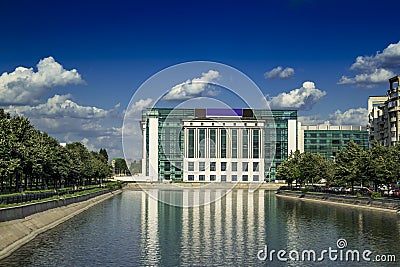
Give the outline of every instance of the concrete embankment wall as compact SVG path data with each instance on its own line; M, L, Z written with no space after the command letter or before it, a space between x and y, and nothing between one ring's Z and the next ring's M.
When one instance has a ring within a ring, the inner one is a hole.
M156 182L154 183L128 183L126 187L128 189L133 189L131 190L140 189L156 189L165 190L188 189L247 189L259 189L272 190L276 190L280 187L287 184L277 183L244 183L246 182L240 183L235 183L221 182L223 183L215 182L194 182L172 183L164 183Z
M396 200L373 199L366 197L360 197L344 196L329 194L321 194L305 193L293 191L279 190L276 195L278 197L288 197L308 201L316 201L320 203L324 203L337 204L341 205L372 209L384 211L396 212L400 212L400 201Z
M25 208L15 207L14 213L11 211L7 211L4 216L17 217L23 216L31 212L37 212L21 218L2 222L0 222L0 259L4 258L8 256L17 249L31 240L39 234L48 230L84 211L102 201L122 192L121 190L110 192L97 192L90 194L69 198L62 201L50 201L43 203L35 203L40 205L34 205L33 207Z
M36 203L32 203L15 207L3 208L0 209L0 222L8 221L12 220L21 219L33 214L51 209L60 207L87 200L94 197L95 197L106 193L110 191L104 190L105 191L100 191L88 194L67 198L63 199L63 198L42 202Z

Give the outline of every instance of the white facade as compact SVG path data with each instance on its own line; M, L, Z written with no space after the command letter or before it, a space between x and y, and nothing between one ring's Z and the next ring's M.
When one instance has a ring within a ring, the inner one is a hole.
M257 121L229 120L218 119L218 121L212 120L206 120L184 121L184 134L185 138L184 167L183 180L193 182L208 182L212 181L221 182L262 182L264 175L263 143L264 127L264 122ZM190 135L192 132L193 137L192 141ZM189 150L193 146L192 152Z

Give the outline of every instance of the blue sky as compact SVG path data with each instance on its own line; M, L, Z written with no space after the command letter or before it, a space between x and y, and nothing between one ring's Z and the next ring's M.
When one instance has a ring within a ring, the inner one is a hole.
M0 24L2 28L0 47L0 105L10 112L28 116L36 126L63 141L81 141L91 149L107 148L112 156L121 156L121 132L123 113L136 89L154 74L170 66L189 61L202 60L219 62L236 68L251 78L268 98L272 107L283 108L288 105L299 110L300 119L305 123L321 123L328 120L333 124L366 124L367 96L384 94L388 87L387 77L400 73L400 39L396 9L397 1L288 0L276 1L246 1L241 3L229 1L17 1L2 0L0 4ZM201 72L186 79L202 78ZM177 85L186 80L177 80Z

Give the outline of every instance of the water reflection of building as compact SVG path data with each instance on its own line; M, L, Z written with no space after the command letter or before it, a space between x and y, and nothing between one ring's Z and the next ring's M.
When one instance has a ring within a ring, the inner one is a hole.
M141 216L141 251L145 253L141 257L146 266L157 265L159 261L158 252L159 248L158 231L158 200L152 197L148 194L142 191L142 195L141 202L142 200L141 209L142 209ZM148 192L153 195L157 194L158 190L149 190Z
M247 248L247 244L258 244L262 246L265 242L265 190L258 190L252 193L246 190L236 190L228 192L221 190L205 190L197 189L197 190L163 191L153 190L150 194L159 196L159 199L170 200L175 199L180 203L190 204L210 203L202 206L185 208L177 208L154 199L151 195L144 193L142 195L142 219L142 246L147 255L143 255L144 262L150 265L156 262L157 258L163 259L163 254L171 252L161 250L172 246L179 246L179 258L182 263L204 262L204 258L211 257L209 262L222 262L226 255L248 255L254 258L254 249ZM208 251L214 251L211 256ZM180 231L180 236L175 234ZM241 259L237 259L239 264Z

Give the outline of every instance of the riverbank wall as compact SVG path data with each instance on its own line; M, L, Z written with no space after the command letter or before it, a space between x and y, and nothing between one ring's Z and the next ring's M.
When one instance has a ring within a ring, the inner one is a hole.
M88 200L89 199L106 193L110 191L104 190L83 195L66 198L61 198L42 202L32 203L27 204L13 207L4 208L0 208L0 222L2 222L14 220L21 219L36 213L45 211L51 209L69 205L75 203Z
M1 216L9 216L8 218L18 217L16 219L0 222L0 259L7 257L13 252L40 234L62 223L95 205L122 192L122 189L110 192L95 192L90 194L69 198L62 200L55 200L16 207L7 209L8 211L0 215ZM29 208L22 208L27 206Z
M303 192L283 190L278 190L276 194L277 197L285 197L295 199L302 201L306 201L330 204L334 205L338 205L375 210L393 212L400 214L400 200L373 199L368 197L358 197L338 195L328 194L303 193Z
M253 190L257 189L274 190L278 190L282 186L287 184L279 183L239 183L226 183L220 182L222 183L216 182L209 183L203 182L193 182L171 183L160 182L150 183L145 183L138 182L136 183L128 183L125 189L137 190L146 189L174 190L187 189L228 189L226 190L233 189L246 189Z

